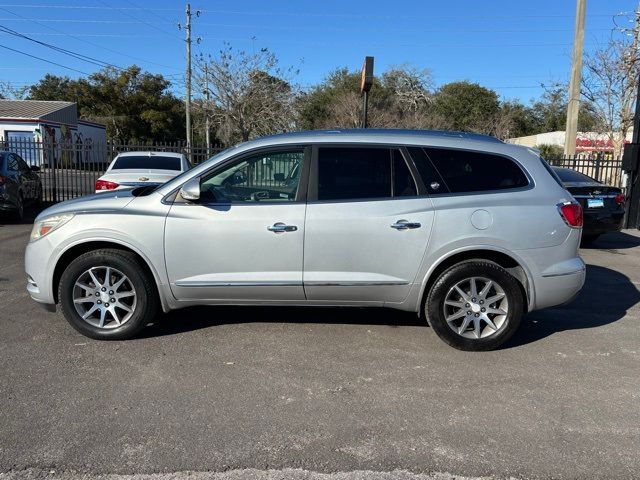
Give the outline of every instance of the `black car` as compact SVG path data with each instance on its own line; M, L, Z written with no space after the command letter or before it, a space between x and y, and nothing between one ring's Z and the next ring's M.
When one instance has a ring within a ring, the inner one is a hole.
M21 157L14 153L5 151L0 151L0 213L8 212L18 219L22 219L24 214L24 205L31 202L40 202L42 199L42 185L37 172L40 168L36 166L29 166Z
M625 197L620 188L606 185L588 176L573 170L565 168L553 167L553 169L566 188L582 206L584 211L584 221L582 243L590 243L603 233L614 231L619 231L622 227L625 210Z

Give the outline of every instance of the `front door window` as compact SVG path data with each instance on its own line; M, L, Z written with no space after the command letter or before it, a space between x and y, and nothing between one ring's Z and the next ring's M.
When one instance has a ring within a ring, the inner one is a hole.
M300 179L304 154L303 149L294 151L263 153L248 157L222 170L203 178L201 182L201 200L208 203L290 202L296 200Z

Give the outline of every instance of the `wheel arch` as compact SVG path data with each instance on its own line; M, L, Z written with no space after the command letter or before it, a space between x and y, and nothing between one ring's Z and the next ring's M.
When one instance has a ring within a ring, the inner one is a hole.
M85 253L92 251L106 248L127 251L136 256L145 270L153 279L163 310L167 311L164 297L161 290L159 277L148 259L140 252L131 246L117 241L109 240L88 240L88 241L77 243L72 245L63 252L58 258L54 268L52 280L52 292L55 303L58 303L58 292L60 280L65 269L74 259Z
M468 260L486 260L497 264L509 272L517 281L523 295L525 312L529 310L533 299L532 284L527 272L520 262L510 255L502 251L484 248L473 248L453 253L440 259L429 272L423 284L418 305L418 312L422 315L424 303L433 285L443 272L455 265Z

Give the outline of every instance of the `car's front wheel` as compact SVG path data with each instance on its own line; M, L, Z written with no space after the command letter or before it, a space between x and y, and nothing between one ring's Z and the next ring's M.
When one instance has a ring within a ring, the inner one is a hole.
M517 280L507 271L495 263L483 260L471 260L453 266L441 274L432 287L425 303L425 310L430 324L439 337L453 347L461 350L474 351L492 350L504 343L514 334L520 323L523 312L523 296Z
M75 329L88 337L104 340L120 340L132 337L155 317L158 306L158 298L154 280L135 255L130 252L116 249L102 249L85 253L71 262L62 274L59 286L59 299L64 316Z

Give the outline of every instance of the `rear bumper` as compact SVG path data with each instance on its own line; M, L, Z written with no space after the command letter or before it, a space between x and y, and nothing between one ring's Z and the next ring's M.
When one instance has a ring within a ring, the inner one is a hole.
M562 244L556 246L536 249L519 250L517 253L529 272L529 311L541 309L563 304L572 300L579 292L584 284L586 276L586 267L583 261L578 255L578 247L581 236L581 229L571 229L568 236Z
M576 297L584 285L586 277L586 267L580 258L577 259L581 265L578 269L561 273L556 273L549 275L544 275L536 280L536 302L535 309L540 309L568 303Z
M587 210L584 213L584 220L583 235L595 235L613 231L617 231L621 230L623 225L624 211L612 213L594 212Z

